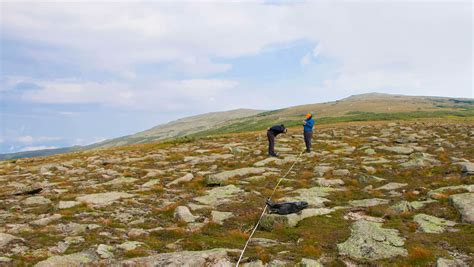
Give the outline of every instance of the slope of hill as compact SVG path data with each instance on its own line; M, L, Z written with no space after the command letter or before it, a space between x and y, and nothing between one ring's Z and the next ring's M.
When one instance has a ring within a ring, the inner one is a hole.
M474 123L435 119L422 121L340 123L333 125L319 125L312 153L306 153L297 159L304 144L299 129L291 129L287 135L279 137L276 148L281 158L267 158L266 153L267 144L262 131L189 140L185 142L140 144L37 158L0 162L0 265L13 266L134 266L234 266L245 243L277 181L295 164L273 196L273 202L294 201L307 201L309 206L300 213L287 215L265 214L243 257L244 266L331 266L474 266L474 208Z
M163 140L168 140L180 137L189 136L194 137L259 130L264 129L276 123L283 123L289 127L300 125L303 116L308 112L314 113L317 124L354 121L401 120L418 118L447 117L474 117L474 99L466 99L442 97L394 95L377 93L371 93L351 96L341 100L330 102L304 105L269 111L242 109L210 113L184 118L161 125L156 126L148 130L131 135L108 140L88 146L73 148L66 151L74 151L98 148L105 148L131 144L146 143ZM30 157L32 152L24 153L6 154L0 155L0 160L13 158ZM64 149L45 151L47 155L63 153ZM43 152L36 152L34 156L42 156Z

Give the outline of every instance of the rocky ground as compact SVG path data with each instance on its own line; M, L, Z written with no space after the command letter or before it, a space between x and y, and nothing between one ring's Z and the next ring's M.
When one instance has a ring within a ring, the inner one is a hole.
M168 265L181 266L229 266L235 263L246 240L263 207L266 196L270 195L277 181L293 163L303 146L302 136L295 130L277 140L278 159L266 157L266 138L264 133L251 133L162 144L147 144L39 158L0 162L0 265L72 266L77 265L154 266ZM275 194L274 201L305 200L310 206L299 214L282 215L266 214L244 256L244 266L282 265L321 266L353 266L358 264L384 266L474 266L474 125L469 123L423 121L419 122L346 124L321 127L317 131L312 153L303 155Z

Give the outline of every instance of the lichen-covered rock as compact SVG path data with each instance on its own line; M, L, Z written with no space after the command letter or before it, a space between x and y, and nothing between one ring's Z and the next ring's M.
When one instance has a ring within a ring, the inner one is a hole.
M453 259L439 258L436 263L436 267L468 267L468 265L461 260L457 259Z
M32 221L31 224L34 225L40 226L44 226L58 220L62 218L62 215L60 214L55 214L50 216L49 216Z
M326 187L313 187L311 188L303 188L290 192L298 195L294 196L290 196L280 199L281 201L294 202L299 201L303 201L307 202L309 206L316 207L324 207L324 203L330 201L324 197L329 195L332 192L345 190L343 189L332 188Z
M140 257L122 261L116 264L116 266L138 267L165 266L183 266L192 267L211 266L220 267L233 266L231 259L228 255L228 252L232 251L236 252L240 252L240 250L234 250L219 248L203 251L184 251L172 253L164 253L146 257Z
M369 199L355 200L349 201L349 204L354 207L370 207L379 205L388 204L390 200L377 198L371 198L373 199Z
M450 200L462 215L462 221L470 223L474 223L474 193L464 193L462 194L458 194L450 196Z
M238 194L240 194L244 192L243 190L239 188L234 185L226 185L228 186L219 187L208 190L206 195L194 198L194 200L200 203L205 205L216 206L229 201Z
M469 175L473 175L474 173L474 163L470 162L462 162L461 164L460 162L462 172L465 174Z
M71 208L80 204L81 204L80 202L76 201L59 201L58 206L59 209L64 209Z
M419 229L423 232L428 233L440 233L444 232L447 228L456 225L456 223L455 222L432 216L425 214L416 214L413 219L419 225Z
M318 260L310 259L306 258L302 258L300 262L297 266L300 267L323 267L323 264Z
M102 244L101 244L97 247L96 251L99 256L104 259L114 258L112 257L114 257L113 250L114 252L114 247L108 245Z
M419 201L414 201L410 202L403 200L390 207L392 210L400 213L404 212L408 212L416 210L421 208L427 204L432 203L437 201L433 200Z
M196 218L190 211L188 207L184 206L177 206L174 212L174 218L178 220L183 221L187 223L195 222Z
M324 208L311 208L309 209L304 209L299 213L295 213L286 215L270 214L265 214L262 219L260 224L260 228L267 231L271 231L276 225L282 225L286 227L296 227L299 222L306 218L316 216L325 215L335 211L334 209Z
M128 251L136 249L141 246L145 245L145 243L137 241L127 241L119 245L117 245L117 248L124 250L124 251Z
M191 173L187 173L187 174L179 178L178 178L171 182L166 185L168 187L173 185L177 185L177 184L191 181L194 177L195 176Z
M370 222L363 220L359 220L354 223L351 228L351 236L344 242L337 245L340 255L347 256L356 260L376 260L390 258L397 256L407 256L407 251L404 247L404 238L400 237L398 230L382 228L382 223Z
M99 260L98 256L92 251L85 251L83 252L75 253L67 255L61 256L54 256L40 262L39 262L34 266L38 267L45 267L68 266L78 266L91 265Z
M212 221L215 223L219 224L223 224L223 223L225 220L230 218L233 217L233 213L231 212L230 212L212 211L211 213Z
M407 155L413 153L414 150L413 149L409 147L399 146L395 146L391 147L387 146L379 146L375 148L379 150L392 152L394 153Z
M315 168L314 166L314 171L316 175L320 176L324 176L327 172L331 171L335 168L334 167L326 166L316 166Z
M395 190L406 186L409 184L403 183L398 183L392 182L375 189L380 190L386 190L390 191L391 190Z
M109 205L118 200L126 198L130 198L134 196L134 195L128 193L122 192L117 192L113 191L113 192L100 193L84 195L84 196L77 197L76 200L83 203L95 205Z
M28 198L23 201L23 204L32 206L33 205L47 205L51 203L51 200L48 199L42 196L33 196Z
M208 185L220 185L224 184L227 180L236 177L238 177L252 174L252 175L264 173L266 170L265 168L247 167L248 168L243 168L234 170L226 171L220 173L214 174L212 174L206 177L205 182Z
M0 234L0 249L9 244L11 241L16 240L20 240L22 239L15 236L9 234L1 233Z

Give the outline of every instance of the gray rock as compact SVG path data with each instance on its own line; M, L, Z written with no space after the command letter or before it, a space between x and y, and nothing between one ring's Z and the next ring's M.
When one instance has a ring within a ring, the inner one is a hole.
M428 196L432 198L436 198L439 194L443 194L446 191L455 191L460 190L470 192L474 192L474 184L472 185L467 185L449 186L443 187L432 190L428 192Z
M194 198L194 200L200 203L205 205L216 206L229 201L237 194L243 193L244 191L234 185L226 185L228 186L214 188L210 190L207 191L207 195Z
M350 171L346 169L337 169L339 170L333 170L332 173L334 176L346 176L350 175Z
M474 193L464 193L462 194L458 194L450 196L450 200L453 204L458 210L461 213L463 221L469 223L474 223Z
M141 185L141 187L148 188L153 187L155 185L160 184L161 180L160 182L160 179L152 179L147 182Z
M410 202L406 201L402 201L392 206L391 205L391 209L395 211L400 213L404 212L408 212L416 210L423 207L425 205L430 203L437 202L433 200L428 200L426 201L416 201Z
M336 187L344 185L344 181L340 179L330 179L318 178L317 180L317 184L324 187Z
M136 182L139 179L128 177L119 177L107 182L103 183L103 185L116 185L132 183Z
M261 260L257 260L255 261L244 263L240 266L244 267L264 267L266 266Z
M297 266L300 267L321 267L325 266L320 262L320 260L309 259L307 258L302 258L300 262Z
M437 262L436 263L436 267L468 267L468 265L461 260L457 259L449 260L451 259L442 258L438 258Z
M212 266L229 267L233 266L231 259L228 255L228 252L240 252L240 250L234 250L219 248L203 251L184 251L172 253L164 253L151 256L134 258L122 261L116 264L119 266L125 266L129 267L140 266L150 267L155 266L184 266L191 267Z
M409 168L424 167L435 165L439 165L440 163L438 160L434 159L432 155L425 153L417 152L410 155L410 160L401 164L400 165L405 168Z
M337 245L340 255L347 256L356 260L376 260L390 258L397 256L408 256L407 250L404 247L404 238L400 237L398 230L382 228L382 223L370 222L363 220L359 220L354 223L351 228L351 235L348 240Z
M395 190L406 186L409 184L403 183L396 183L392 182L375 189L382 190Z
M33 196L28 198L23 201L23 204L28 205L47 205L51 203L51 200L48 199L42 196Z
M313 187L311 188L302 188L291 192L298 195L294 196L290 196L279 199L282 201L286 201L290 202L295 201L306 201L310 206L315 207L324 207L324 203L330 201L324 197L328 195L332 192L339 191L343 191L343 189L332 188L326 187Z
M136 241L127 241L119 245L117 245L117 247L123 250L127 251L134 250L141 246L142 246L146 245L142 242Z
M81 204L80 202L76 201L59 201L58 206L59 209L64 209L71 208L80 204Z
M99 256L104 259L109 259L114 257L113 250L114 252L114 247L108 245L102 244L101 244L97 247L96 251Z
M394 153L406 155L413 153L414 151L413 149L409 147L399 146L395 146L391 147L387 146L379 146L375 148L383 151L393 152Z
M316 166L314 169L315 174L318 176L323 176L328 172L333 170L335 168L328 166Z
M376 176L370 175L359 175L357 178L358 182L364 184L374 182L380 182L386 180L384 179Z
M123 192L117 192L113 191L113 192L100 193L84 195L84 196L77 197L76 200L83 203L102 206L109 205L121 199L134 197L134 195Z
M265 173L266 169L264 168L246 167L248 168L243 168L229 171L225 171L217 174L213 174L206 177L205 182L208 185L220 185L224 183L228 180L235 177L239 177L252 174L252 175Z
M354 207L370 207L379 205L388 204L389 202L389 200L376 198L371 198L373 199L369 199L355 200L349 201L349 204Z
M275 226L279 224L288 227L296 227L297 223L307 218L315 216L325 215L331 213L335 211L334 209L324 208L312 208L308 209L304 209L299 213L295 213L286 215L270 214L265 214L262 219L260 225L261 229L268 231L271 231Z
M474 173L474 163L470 162L462 162L464 163L460 163L462 172L469 175L473 175Z
M418 214L414 216L414 220L419 226L420 231L427 233L440 233L444 232L447 228L456 225L456 223L455 222L432 216L425 214Z
M55 214L44 218L38 219L31 222L30 223L30 224L38 226L44 226L58 220L62 218L62 215L60 214Z
M84 252L80 252L62 256L54 256L40 262L39 262L34 266L39 267L46 267L67 266L78 266L91 265L95 262L99 260L98 256L92 251L86 251Z
M0 263L8 263L12 261L12 259L7 257L1 256L0 257Z
M228 219L232 217L233 217L233 213L231 212L211 211L212 220L213 222L219 224L223 224L224 220Z
M9 234L1 233L0 234L0 249L4 247L10 243L11 242L15 240L20 240L22 239L15 236Z
M191 173L187 173L187 174L171 182L166 185L168 187L174 185L176 185L180 183L187 182L191 181L194 177L195 176Z
M195 222L196 218L190 211L188 207L184 206L179 206L175 209L174 214L174 218L178 220L183 221L187 223L190 223Z

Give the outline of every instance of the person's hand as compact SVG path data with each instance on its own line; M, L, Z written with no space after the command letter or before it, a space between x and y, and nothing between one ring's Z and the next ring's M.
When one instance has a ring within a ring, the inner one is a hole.
M306 125L306 121L303 121L303 125Z

